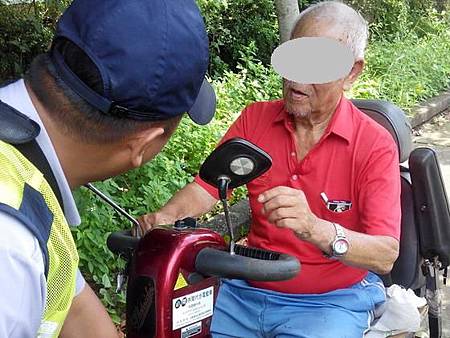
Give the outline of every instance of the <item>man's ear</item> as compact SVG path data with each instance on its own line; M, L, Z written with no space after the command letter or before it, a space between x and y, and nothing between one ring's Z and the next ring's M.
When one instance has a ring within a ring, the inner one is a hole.
M152 143L157 142L158 137L164 134L165 131L163 127L151 127L141 132L140 132L134 136L128 141L128 145L131 165L135 168L140 167L144 162L144 156L147 150L151 147Z
M356 60L354 64L350 73L347 77L344 82L344 90L350 90L354 82L355 82L362 72L365 64L364 60Z

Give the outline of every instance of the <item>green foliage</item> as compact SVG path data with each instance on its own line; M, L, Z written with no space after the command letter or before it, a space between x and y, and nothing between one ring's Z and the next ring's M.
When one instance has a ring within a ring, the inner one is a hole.
M22 74L34 56L44 50L49 42L52 32L42 24L42 20L35 15L33 9L28 6L8 6L0 3L0 79L10 79Z
M80 268L87 281L94 289L107 308L115 322L120 322L120 314L124 312L125 298L123 293L115 294L116 283L115 278L116 273L124 268L125 263L122 259L118 259L107 249L106 244L107 235L111 232L118 230L119 227L124 227L114 212L85 189L79 189L75 195L76 200L82 215L82 224L78 227L71 229L77 246L80 259ZM99 183L98 187L108 194L109 191L115 191L115 185L113 181L109 181L104 183Z
M71 1L69 0L59 0L33 1L29 3L9 5L4 0L0 0L0 81L11 79L23 75L31 61L36 55L47 50L51 42L56 22L61 13Z
M370 28L373 40L385 39L390 39L407 35L413 32L422 35L429 33L434 33L433 26L434 22L430 17L430 12L436 11L436 4L434 1L412 0L346 0L345 2L359 11L370 24Z
M241 54L250 44L254 44L258 58L265 64L269 64L272 51L278 42L278 31L277 20L273 0L196 0L204 16L208 32L210 42L211 58L211 74L216 74L221 75L226 69L235 70Z
M428 24L434 32L421 37L412 33L406 34L402 37L397 37L391 41L382 40L372 42L368 49L366 59L366 69L360 79L349 94L353 97L386 99L391 101L411 113L410 109L419 102L425 99L436 95L450 84L450 59L447 54L450 49L450 31L445 21L436 18Z

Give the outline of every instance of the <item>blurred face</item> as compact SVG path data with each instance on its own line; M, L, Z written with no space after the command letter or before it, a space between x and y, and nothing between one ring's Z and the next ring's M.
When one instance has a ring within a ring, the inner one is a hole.
M295 117L304 118L308 118L311 116L318 116L333 113L343 93L344 89L348 87L356 78L360 74L358 73L354 79L352 73L346 78L337 80L333 82L322 84L301 84L284 79L283 84L283 94L286 110ZM324 21L317 22L306 19L304 22L297 26L293 34L292 39L304 37L328 37L343 42L342 35L336 27L328 22ZM363 64L361 60L361 69ZM352 70L354 73L355 67Z

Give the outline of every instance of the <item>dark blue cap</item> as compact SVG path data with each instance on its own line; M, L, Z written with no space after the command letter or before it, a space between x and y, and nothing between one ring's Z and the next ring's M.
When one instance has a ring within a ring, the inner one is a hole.
M199 124L206 124L212 119L215 110L216 100L213 88L205 79L208 63L208 40L203 19L194 0L74 0L59 20L54 41L62 37L71 41L84 51L97 67L102 77L104 91L102 96L90 88L72 72L57 49L53 46L51 55L57 71L65 83L92 105L104 113L109 115L143 121L162 120L177 116L187 112L193 121Z

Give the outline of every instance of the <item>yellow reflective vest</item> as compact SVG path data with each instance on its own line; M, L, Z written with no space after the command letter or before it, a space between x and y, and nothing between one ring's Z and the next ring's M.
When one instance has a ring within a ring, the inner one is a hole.
M70 230L60 205L51 188L41 172L14 147L0 140L0 210L18 219L29 229L38 240L43 254L47 287L46 303L41 325L37 334L37 338L49 338L58 337L74 296L75 290L76 273L78 265L78 254Z

